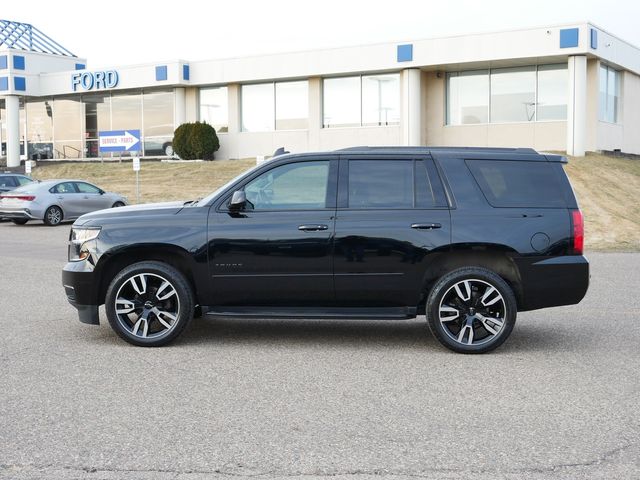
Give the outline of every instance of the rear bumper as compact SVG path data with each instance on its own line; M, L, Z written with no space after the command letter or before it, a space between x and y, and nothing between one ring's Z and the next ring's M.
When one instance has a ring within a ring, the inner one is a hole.
M0 212L0 218L15 219L24 219L31 220L38 218L32 214L28 209L10 210L6 209L2 209Z
M94 281L95 276L93 272L84 270L86 262L69 262L64 268L62 274L62 282L68 301L78 312L80 322L88 324L98 325L99 321L97 293L97 285Z
M589 264L587 259L580 255L571 256L551 257L540 260L540 257L525 257L514 260L518 266L522 283L523 301L519 307L521 311L557 306L577 304L584 298L589 286Z

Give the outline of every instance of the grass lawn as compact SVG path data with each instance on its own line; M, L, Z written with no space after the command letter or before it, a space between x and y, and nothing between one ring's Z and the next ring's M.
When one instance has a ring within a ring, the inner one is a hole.
M596 154L589 154L583 158L569 158L569 164L566 168L585 216L586 249L597 250L640 251L640 211L638 197L640 193L640 161L622 158L613 158ZM172 200L188 200L203 197L240 173L255 165L255 159L217 160L211 162L183 163L142 162L140 177L141 203ZM55 178L72 178L85 179L105 189L126 195L132 204L136 202L135 187L135 174L130 163L80 163L58 164L42 164L33 170L33 177L38 179Z
M141 162L140 179L140 203L146 203L176 200L190 200L204 197L237 175L255 165L255 159L243 159L241 160L219 160L208 162L168 163L153 161ZM32 171L32 177L39 179L61 178L84 179L99 186L105 190L116 192L125 195L131 203L136 203L136 178L131 162L116 163L91 163L41 164Z

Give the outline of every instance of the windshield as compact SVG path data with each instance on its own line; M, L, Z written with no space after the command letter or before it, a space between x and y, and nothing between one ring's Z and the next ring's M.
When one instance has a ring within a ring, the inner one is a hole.
M200 200L196 202L198 205L206 205L214 199L233 184L238 181L242 178L248 175L260 166L264 165L262 164L254 167L240 174L220 187L216 190L207 196Z

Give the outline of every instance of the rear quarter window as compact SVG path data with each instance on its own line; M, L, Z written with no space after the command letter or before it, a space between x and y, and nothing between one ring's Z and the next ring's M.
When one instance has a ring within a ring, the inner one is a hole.
M466 160L467 165L489 204L495 207L553 208L561 208L566 206L561 185L552 167L548 162L536 161L505 161L483 160Z

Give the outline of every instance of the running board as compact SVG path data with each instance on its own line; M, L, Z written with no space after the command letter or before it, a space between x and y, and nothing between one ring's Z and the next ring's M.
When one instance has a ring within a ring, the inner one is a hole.
M206 307L202 306L203 311L207 316L224 317L259 318L334 319L392 320L399 320L415 318L417 309L413 307L356 308L328 307L324 308L310 307L244 307L224 306Z

